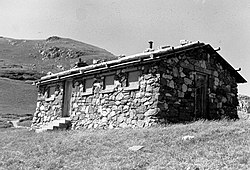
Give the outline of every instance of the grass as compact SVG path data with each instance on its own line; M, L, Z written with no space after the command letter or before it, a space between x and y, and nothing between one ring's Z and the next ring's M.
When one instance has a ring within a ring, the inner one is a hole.
M0 120L0 129L3 128L7 128L12 127L11 122L10 124L7 120L1 119Z
M6 129L0 132L0 169L47 169L74 169L132 169L136 170L143 169L224 169L250 169L250 123L247 121L224 121L200 121L188 124L177 124L164 127L156 127L144 129L126 129L74 131L64 131L50 132L37 134L33 132L22 129ZM138 151L130 151L128 148L135 145L141 145L145 147ZM181 139L186 135L193 135L195 138L185 141Z
M31 127L32 123L32 116L28 117L26 117L19 119L19 122L17 124L18 126Z
M37 89L36 87L31 85L32 84L25 84L25 82L20 81L1 78L0 79L0 120L7 120L9 121L14 119L18 119L21 117L25 117L32 116L35 111L36 105L37 93Z

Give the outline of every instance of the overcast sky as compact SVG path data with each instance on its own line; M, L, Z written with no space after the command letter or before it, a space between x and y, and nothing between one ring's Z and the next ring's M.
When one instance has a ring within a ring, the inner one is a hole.
M0 0L0 36L23 39L44 39L54 35L70 38L101 47L117 55L122 54L128 55L142 52L148 45L148 40L153 40L156 47L162 45L179 45L179 40L184 39L195 41L197 40L209 43L214 47L221 47L220 54L235 68L242 68L241 74L250 82L250 0L244 0L237 1L231 0ZM239 85L239 93L250 95L250 84Z

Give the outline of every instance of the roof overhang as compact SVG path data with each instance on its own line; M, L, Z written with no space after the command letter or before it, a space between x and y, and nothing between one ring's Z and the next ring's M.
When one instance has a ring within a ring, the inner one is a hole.
M231 64L230 64L218 53L217 52L211 45L207 44L206 45L204 48L211 54L214 54L215 55L217 60L225 67L230 71L231 75L235 77L237 83L247 83L246 79L242 78L244 77L240 75L238 71L235 70Z

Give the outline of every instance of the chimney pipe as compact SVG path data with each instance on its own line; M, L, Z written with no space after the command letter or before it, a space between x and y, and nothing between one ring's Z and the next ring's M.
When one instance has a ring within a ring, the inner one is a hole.
M153 41L150 40L148 43L149 43L149 48L152 49L153 49Z

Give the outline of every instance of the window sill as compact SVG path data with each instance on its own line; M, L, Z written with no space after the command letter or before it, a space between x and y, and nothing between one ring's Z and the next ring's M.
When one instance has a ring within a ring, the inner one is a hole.
M81 94L83 95L81 96L86 96L94 94L91 92L85 92Z
M129 87L125 87L124 90L127 91L135 90L139 90L139 86L127 86Z
M46 103L47 102L54 101L55 100L55 96L54 95L48 98L45 98Z
M100 92L101 93L110 93L114 92L114 89L105 89Z

